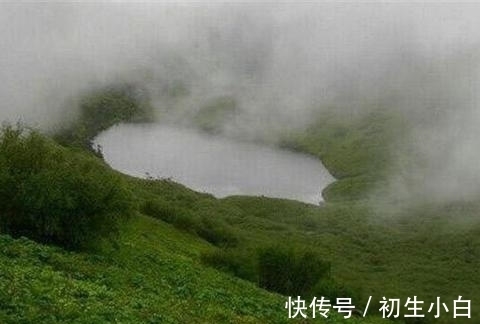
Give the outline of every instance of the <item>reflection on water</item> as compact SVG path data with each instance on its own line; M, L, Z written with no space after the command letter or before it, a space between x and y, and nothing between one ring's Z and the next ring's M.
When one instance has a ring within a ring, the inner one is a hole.
M324 187L335 180L319 161L309 156L255 144L234 141L230 139L209 135L188 129L156 124L123 124L111 128L97 137L94 143L101 146L106 161L114 168L126 174L141 177L151 176L162 178L170 178L195 190L211 193L218 197L233 195L261 195L272 197L293 199L316 204L322 200L321 193Z

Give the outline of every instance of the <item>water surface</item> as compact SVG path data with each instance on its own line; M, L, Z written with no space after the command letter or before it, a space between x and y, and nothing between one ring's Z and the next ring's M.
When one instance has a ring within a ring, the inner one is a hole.
M148 176L171 179L195 190L210 193L218 197L234 195L251 195L293 199L309 203L317 204L322 200L321 191L334 180L320 161L309 156L288 151L255 144L235 141L227 138L209 135L194 130L157 124L122 124L113 127L99 135L95 140L95 144L101 146L106 161L114 168L124 173L139 177Z

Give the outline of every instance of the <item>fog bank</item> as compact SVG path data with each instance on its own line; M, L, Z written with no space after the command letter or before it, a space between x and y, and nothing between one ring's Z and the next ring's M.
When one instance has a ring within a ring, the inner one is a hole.
M480 146L477 140L480 136L479 81L480 4L411 4L285 3L281 4L121 3L82 3L0 4L0 99L0 120L21 121L46 129L75 117L75 101L82 92L99 86L121 81L135 82L147 89L154 105L164 118L177 121L194 112L204 103L219 96L233 96L242 113L225 125L225 130L233 135L266 136L277 131L304 126L315 112L332 106L340 111L358 114L380 106L402 112L413 121L414 131L401 141L415 156L414 162L401 167L391 188L407 195L413 188L436 197L463 197L480 193ZM169 110L166 117L165 92L179 85L188 89L188 95L179 102L177 110Z

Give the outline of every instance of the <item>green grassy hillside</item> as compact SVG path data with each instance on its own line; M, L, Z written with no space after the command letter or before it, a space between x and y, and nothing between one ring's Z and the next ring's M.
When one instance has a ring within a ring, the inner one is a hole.
M0 323L284 323L297 321L287 320L284 297L264 291L253 284L204 266L200 260L201 254L212 248L208 243L190 234L179 231L170 225L141 215L136 215L124 229L116 249L106 249L101 253L88 253L68 252L59 248L41 245L25 238L13 239L9 236L0 236ZM378 320L357 318L346 320L334 314L326 323L382 323Z
M355 305L362 311L370 295L373 299L369 313L374 314L382 297L406 299L415 295L425 302L426 308L439 297L449 305L450 313L441 316L437 323L452 323L452 301L460 295L473 300L472 315L478 320L480 314L474 302L480 300L480 227L476 221L480 206L475 201L439 204L394 205L372 199L372 193L385 182L391 167L391 145L396 136L406 128L401 118L382 111L375 111L370 114L348 119L330 114L322 116L306 130L284 135L280 145L319 157L338 180L325 191L326 203L320 207L287 200L258 197L234 197L216 199L210 195L195 192L168 180L136 179L115 172L82 146L99 130L98 125L80 121L74 137L63 136L55 137L64 147L48 142L66 155L80 155L79 159L95 159L94 165L119 180L131 196L129 219L120 224L116 240L97 240L94 248L76 252L36 243L22 237L0 236L0 323L289 323L284 305L287 297L274 291L296 292L294 283L308 283L303 291L305 296L352 297ZM288 273L287 282L275 287L265 284L265 278L272 275L265 267L265 250L281 252L273 258L277 265L275 273ZM334 315L326 323L383 323L379 317L344 319ZM329 273L322 273L320 278L307 278L310 272L301 271L303 267L315 271L328 264ZM84 111L109 103L113 105L119 100L89 100L95 104ZM132 114L118 116L114 108L115 122L132 119ZM431 319L422 319L406 323L427 323ZM101 128L114 121L106 117ZM296 264L298 268L290 269L289 264ZM455 323L466 322L458 318Z

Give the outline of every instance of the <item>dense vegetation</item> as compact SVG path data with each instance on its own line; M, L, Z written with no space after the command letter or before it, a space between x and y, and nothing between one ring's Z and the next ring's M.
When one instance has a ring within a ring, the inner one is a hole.
M5 127L0 134L0 229L16 237L23 235L45 243L55 243L65 247L78 249L94 244L97 240L110 238L116 233L121 222L132 212L134 203L125 182L119 175L107 169L104 164L88 154L62 148L38 133L20 128Z
M130 178L113 171L97 157L83 149L95 133L115 122L136 119L125 109L104 107L147 107L125 97L123 92L98 92L87 100L82 109L85 114L90 107L100 115L95 117L85 115L68 131L55 136L62 146L35 132L7 128L4 132L0 157L0 185L2 232L68 247L94 242L96 249L81 253L39 244L24 238L14 239L7 235L0 236L0 322L5 323L144 323L288 323L285 307L286 297L278 294L299 294L303 296L352 297L356 307L362 310L369 296L373 297L370 314L376 314L381 297L405 299L416 295L428 305L439 296L452 308L452 301L460 295L473 301L472 315L478 320L479 312L474 303L480 298L480 240L478 220L480 205L476 202L406 204L394 207L372 197L390 171L392 140L406 127L401 117L379 110L353 118L331 114L322 115L305 130L283 135L281 145L319 157L339 180L325 190L326 203L320 207L287 200L258 197L232 197L221 199L195 192L168 180ZM385 322L377 317L342 319L332 309L330 323L378 323ZM98 245L97 240L116 232L116 244ZM463 323L462 319L453 320L451 312L441 316L438 323ZM79 237L70 242L69 232L78 228ZM23 223L11 225L12 215ZM97 220L111 225L97 228ZM122 218L132 216L126 224Z
M355 200L368 198L372 190L386 179L392 167L392 149L398 140L408 132L408 126L402 117L397 113L380 108L357 116L347 116L331 111L324 112L304 130L290 133L282 137L280 145L286 148L310 154L321 159L323 163L338 181L331 184L323 193L324 197L329 201L336 201Z

